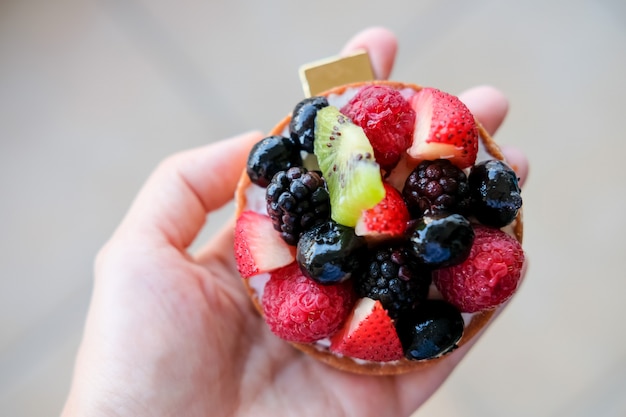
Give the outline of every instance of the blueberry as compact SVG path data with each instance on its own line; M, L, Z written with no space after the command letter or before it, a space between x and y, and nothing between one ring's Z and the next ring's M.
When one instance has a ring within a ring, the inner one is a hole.
M440 268L455 265L465 260L469 254L474 238L474 231L469 221L464 217L458 214L453 215L432 217L425 216L413 223L408 229L409 248L413 256L421 263L431 268Z
M279 136L269 136L256 143L251 150L248 157L246 169L251 181L256 184L262 187L267 187L272 178L277 172L286 170L294 166L301 166L302 162L299 147L293 142L291 138Z
M518 183L518 179L514 171L503 162L498 160L490 160L476 164L472 169L469 175L468 180L470 191L470 201L471 209L478 221L485 225L498 228L508 225L515 219L522 204L521 190Z
M344 281L350 277L352 272L358 265L359 259L363 256L366 249L366 243L364 238L356 235L353 229L339 224L330 219L310 229L302 234L298 242L296 258L304 274L321 284L330 284Z
M464 332L464 323L461 313L453 306L443 300L427 300L419 305L415 310L403 315L397 320L396 327L406 358L412 360L422 360L436 358L455 349Z
M330 105L325 97L315 97L307 98L298 103L295 107L293 111L289 126L290 135L295 142L300 144L301 148L309 153L313 153L313 148L315 124L316 115L318 110Z

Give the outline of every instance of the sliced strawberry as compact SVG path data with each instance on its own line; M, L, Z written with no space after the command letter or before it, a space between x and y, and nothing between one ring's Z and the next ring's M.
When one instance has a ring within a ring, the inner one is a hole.
M292 263L295 259L295 248L288 245L274 228L272 221L268 216L252 211L244 211L237 220L235 228L234 249L238 269L242 277L247 278L264 272L268 272Z
M330 351L358 359L381 362L397 360L403 358L403 349L393 323L380 301L367 298L361 298L355 307L353 312L342 329L331 338Z
M457 166L462 169L472 166L475 162L478 149L478 129L473 116L469 110L457 97L433 88L424 88L412 97L410 102L416 113L416 121L412 144L406 152L418 162L425 160L448 159Z
M407 223L410 219L409 211L399 191L395 189L391 184L383 183L386 192L385 197L377 205L370 209L364 210L355 227L355 233L360 236L364 236L371 241L375 241L402 236L406 229Z

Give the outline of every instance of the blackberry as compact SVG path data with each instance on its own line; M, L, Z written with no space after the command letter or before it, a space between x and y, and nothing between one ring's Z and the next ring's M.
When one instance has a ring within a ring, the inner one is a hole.
M247 160L246 171L252 182L262 187L266 187L277 172L288 169L293 166L302 166L302 159L300 153L299 146L290 138L279 136L270 136L263 139L254 145L250 152Z
M395 319L402 313L410 310L427 298L431 279L431 271L416 264L405 247L399 244L379 248L371 252L356 276L355 285L355 291L361 297L366 297L379 300L391 318Z
M301 234L313 226L327 220L330 214L330 208L329 195L322 177L316 171L310 171L302 167L292 167L285 171L279 171L272 179L266 190L266 200L267 210L276 230L280 232L283 239L289 244L295 246Z
M503 162L498 160L488 160L475 165L470 172L468 181L470 189L472 212L481 223L488 226L499 228L507 225L515 219L522 204L521 190L518 183L518 179L514 171Z
M366 242L364 238L355 234L354 229L337 223L332 220L328 220L317 225L303 233L298 242L296 258L304 275L321 284L332 284L345 281L351 277L366 249Z
M412 215L418 217L427 214L434 214L443 212L465 214L469 204L469 189L466 174L448 160L440 159L432 161L423 161L413 170L406 180L403 190L403 196Z
M315 120L318 110L330 105L325 97L317 96L304 99L295 106L289 125L289 129L291 137L295 142L300 144L301 148L309 153L313 153L314 149L314 140Z

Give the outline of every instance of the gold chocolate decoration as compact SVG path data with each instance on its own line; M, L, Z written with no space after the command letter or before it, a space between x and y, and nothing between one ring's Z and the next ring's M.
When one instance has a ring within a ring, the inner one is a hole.
M338 57L333 57L317 61L301 66L299 72L302 85L304 91L305 97L315 96L321 92L337 86L357 82L370 81L375 79L375 77L367 51L363 50L350 55Z

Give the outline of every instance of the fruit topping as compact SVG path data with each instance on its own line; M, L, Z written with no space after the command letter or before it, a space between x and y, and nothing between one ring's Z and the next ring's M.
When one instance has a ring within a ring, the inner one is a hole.
M265 215L252 211L244 211L236 221L234 240L234 252L238 269L242 277L247 278L260 273L268 272L292 263L295 259L295 250L287 245L275 231L271 219Z
M314 96L303 100L296 105L293 111L289 126L290 137L296 142L300 144L301 149L313 154L314 140L315 120L318 110L329 105L326 97Z
M330 217L330 203L324 180L317 172L313 172L301 167L293 167L285 171L279 171L272 179L266 190L266 200L268 213L273 222L274 227L288 244L295 246L301 234L315 225L323 222Z
M470 190L471 208L478 221L485 225L495 227L502 227L509 224L515 219L522 204L521 190L518 183L518 179L514 171L502 161L496 160L489 160L477 164L471 169L468 179Z
M387 183L384 183L385 193L385 197L376 205L373 208L363 211L355 227L355 233L360 236L363 236L371 242L378 242L383 240L402 237L406 229L410 216L405 202L400 192Z
M357 266L366 249L366 242L364 238L355 235L354 230L330 220L328 220L303 233L298 243L296 258L304 274L310 278L322 284L330 284L344 281L351 277L353 271Z
M287 136L268 136L255 145L250 153L246 171L252 182L266 190L253 186L243 197L247 208L236 221L234 246L237 266L243 278L264 274L248 284L259 296L264 318L272 332L288 342L315 343L316 349L357 360L380 362L435 359L455 349L466 327L462 314L490 310L507 301L518 287L525 257L519 241L500 229L514 222L523 203L516 173L505 163L495 160L476 163L480 128L470 111L458 98L433 88L418 89L412 96L394 85L373 84L361 88L348 100L348 96L310 97L295 105L287 129L283 121L276 129ZM340 112L335 103L345 103Z
M464 312L474 312L493 308L508 300L517 288L520 280L522 267L524 260L524 253L518 241L501 230L478 225L475 228L475 239L468 258L460 264L451 267L438 270L434 272L434 282L441 293L446 300Z
M457 264L466 259L471 249L474 238L474 231L469 221L458 213L446 216L425 216L411 224L407 232L410 244L409 249L411 254L422 264L430 268L440 268Z
M385 194L379 165L375 161L373 149L361 127L354 124L334 106L328 106L318 111L315 123L315 133L314 152L317 157L319 165L328 186L331 204L331 218L342 225L354 227L363 210L371 208L383 199Z
M355 301L353 291L349 282L335 285L321 285L303 275L297 263L292 264L271 273L270 278L265 287L262 299L262 304L266 322L273 333L285 340L293 342L308 343L328 337L337 332L350 314Z
M412 309L427 297L431 280L431 271L427 268L417 264L412 258L407 249L399 244L391 246L383 246L374 250L363 260L360 268L354 279L354 284L357 295L380 301L383 307L387 310L390 317L395 319L402 313Z
M264 138L254 145L249 154L247 162L246 170L249 177L252 182L262 187L266 187L277 172L288 169L293 166L298 166L302 165L302 160L299 148L290 138L275 135Z
M407 151L410 156L417 161L441 159L448 159L455 165L462 169L472 166L476 159L478 148L478 129L473 116L469 110L457 97L433 88L423 88L411 98L410 102L416 113L416 120L412 143Z
M357 303L352 314L348 319L341 330L331 338L330 351L358 359L380 362L387 362L401 359L404 355L402 346L395 329L394 323L380 303L369 298L362 298Z
M410 315L403 315L396 323L396 328L404 350L406 358L412 360L420 360L436 358L455 349L457 342L461 339L464 329L464 322L460 312L453 306L441 300L429 300L419 305Z
M411 213L416 217L426 214L449 213L457 213L462 214L466 213L469 202L469 190L465 173L448 160L442 159L431 161L423 161L415 168L407 178L402 193Z
M356 125L361 126L373 147L376 160L384 170L389 171L396 165L401 155L411 143L415 122L415 112L408 101L404 98L400 92L390 87L382 85L372 85L364 87L341 109L341 113L346 114Z

